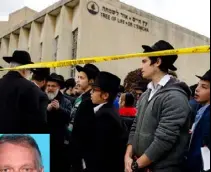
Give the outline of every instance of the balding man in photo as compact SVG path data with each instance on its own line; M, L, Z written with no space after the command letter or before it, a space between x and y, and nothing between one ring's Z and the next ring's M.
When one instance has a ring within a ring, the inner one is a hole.
M0 136L0 172L44 172L44 168L42 164L42 160L40 151L38 146L36 142L31 136L27 135L17 135L8 134Z

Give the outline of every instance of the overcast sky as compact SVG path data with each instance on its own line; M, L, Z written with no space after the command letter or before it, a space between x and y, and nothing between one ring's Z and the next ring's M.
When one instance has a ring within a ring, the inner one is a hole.
M128 4L160 17L168 20L172 22L180 25L204 35L210 37L210 0L154 0L119 0ZM0 20L8 20L8 14L22 7L27 6L37 11L40 11L59 0L0 0Z

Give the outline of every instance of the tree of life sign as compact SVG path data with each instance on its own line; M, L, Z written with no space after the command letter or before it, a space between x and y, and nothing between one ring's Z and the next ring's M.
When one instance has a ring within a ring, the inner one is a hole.
M119 12L116 8L115 10L102 5L101 10L97 3L93 1L89 1L87 5L87 8L89 12L93 15L97 15L99 13L102 18L120 24L126 25L126 26L140 30L140 31L149 32L148 23L148 22L144 20L138 19L135 17L130 16L122 12Z

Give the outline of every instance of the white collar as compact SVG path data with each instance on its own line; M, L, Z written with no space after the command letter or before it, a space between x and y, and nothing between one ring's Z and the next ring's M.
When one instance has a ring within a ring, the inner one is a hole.
M38 87L39 87L37 83L35 81L31 81Z
M164 87L171 78L171 76L167 74L158 82L158 83L155 87L153 83L154 82L150 82L147 87L148 87L148 89L154 90L158 88L158 86L163 86Z
M98 110L99 112L99 110L104 104L108 104L106 103L108 102L97 105L99 106L94 107L94 112L95 114Z

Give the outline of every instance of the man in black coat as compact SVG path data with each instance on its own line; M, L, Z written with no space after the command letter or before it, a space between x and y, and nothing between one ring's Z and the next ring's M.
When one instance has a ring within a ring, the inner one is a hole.
M76 171L77 172L81 170L82 170L81 152L84 152L79 150L80 149L80 145L83 141L87 143L86 147L87 146L91 145L87 142L89 138L87 138L85 133L92 129L92 123L93 117L91 116L85 116L91 107L91 110L94 106L91 101L91 95L90 93L95 79L99 72L99 70L95 65L91 64L87 64L83 67L79 66L76 66L78 73L77 85L83 92L76 100L74 104L74 108L72 109L71 116L71 121L69 127L69 131L71 131L70 144L70 149L71 149L70 153L72 156L72 171ZM86 130L86 132L82 131Z
M41 114L44 118L45 117L47 123L47 108L49 100L45 92L44 92L46 88L47 80L48 76L49 78L50 73L50 69L48 68L36 68L38 69L33 69L32 82L37 86L39 87L37 88L40 88L38 95L39 94L40 109L39 107L40 111L40 116ZM47 129L46 130L47 132Z
M31 71L27 69L23 69L25 70L20 70L10 71L0 79L0 133L37 133L42 132L46 127L46 118L40 114L39 89L36 85L26 79L26 78L30 78ZM2 57L6 62L10 64L10 67L15 67L20 65L31 64L31 59L29 53L25 51L15 51L12 57Z
M55 74L57 73L52 73L47 80L47 82L46 93L49 99L49 103L47 109L47 117L50 130L51 134L51 154L52 160L51 158L52 169L59 168L61 172L62 171L65 172L69 170L69 162L68 147L69 136L68 129L67 129L70 119L71 107L72 109L71 102L59 91L64 88L64 78L60 75Z
M50 69L48 68L35 68L37 69L32 69L33 75L32 74L32 79L31 79L35 84L36 85L37 85L44 93L46 88L47 82L47 78L49 77L50 73Z

